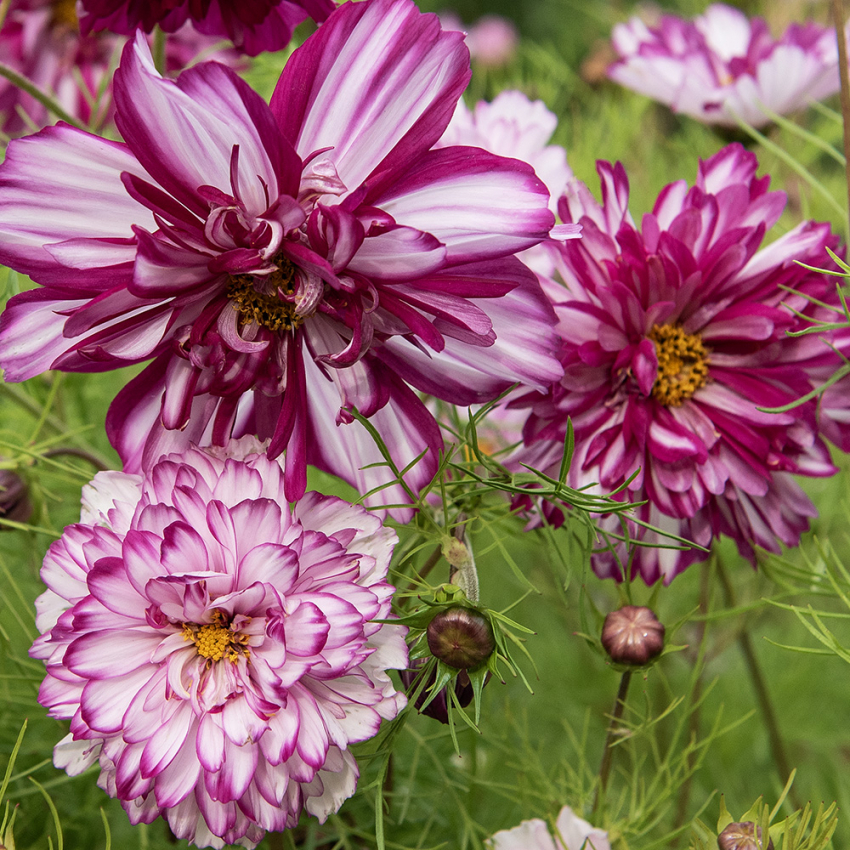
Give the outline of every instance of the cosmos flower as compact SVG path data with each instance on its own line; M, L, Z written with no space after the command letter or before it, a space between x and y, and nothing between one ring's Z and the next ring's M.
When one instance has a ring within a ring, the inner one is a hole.
M560 812L556 824L556 836L552 836L545 822L537 818L524 821L517 827L495 833L488 841L491 850L610 850L610 843L606 832L592 826L588 822L577 816L569 806L564 806Z
M405 703L385 671L408 664L403 627L370 622L389 616L393 589L385 580L396 535L367 511L336 498L310 493L290 508L285 497L281 464L271 461L252 437L220 449L196 449L161 459L145 476L114 472L99 473L85 489L81 522L68 528L46 555L41 575L48 589L36 601L39 636L30 652L48 667L38 698L53 717L70 721L70 732L54 749L54 763L73 775L98 762L101 788L120 800L134 824L165 816L174 834L201 846L256 845L266 831L295 827L303 810L323 820L353 794L359 772L348 745L374 737L382 720L395 717Z
M739 118L756 128L770 121L763 108L784 115L839 91L838 55L834 30L814 24L792 24L778 40L772 38L766 22L760 18L749 19L739 10L723 4L714 4L691 22L667 15L662 16L658 27L650 28L638 18L616 26L612 34L613 45L620 58L608 70L610 79L706 123L735 127Z
M0 32L0 61L52 96L67 114L92 127L103 127L112 117L111 76L125 39L108 33L84 36L80 32L73 0L12 0ZM49 124L52 119L45 106L4 78L0 82L0 112L3 132L12 137ZM204 37L187 24L166 41L166 66L169 73L181 70L203 51L206 58L234 65L240 60L234 50L221 49L220 40Z
M484 15L468 28L455 13L446 11L440 13L440 21L445 30L464 32L466 37L466 43L472 58L478 65L497 68L509 64L515 55L519 38L516 28L510 20L498 15Z
M610 492L635 475L622 499L648 500L639 517L707 547L718 534L733 536L741 553L754 562L754 545L779 552L778 541L794 546L816 511L792 476L828 476L836 472L820 432L825 428L847 443L847 405L820 410L815 399L781 415L762 411L793 402L812 390L843 363L829 344L830 334L792 338L787 332L809 327L794 311L826 319L808 298L837 302L831 279L798 266L797 261L823 267L826 247L837 243L827 224L804 223L762 248L765 231L776 222L785 205L785 193L768 191L769 177L756 178L757 158L736 144L701 162L694 188L682 181L666 186L638 229L627 210L629 184L623 166L598 163L604 201L599 205L584 186L576 182L562 204L562 217L583 224L583 239L563 246L558 280L546 284L558 315L565 374L544 399L531 393L522 403L532 406L519 459L536 467L557 471L569 416L575 429L576 449L569 480L572 487L597 482L603 492ZM635 548L631 568L648 582L670 579L705 552ZM627 555L622 548L593 558L599 575L620 577ZM633 534L650 542L669 542L632 527Z
M429 150L443 133L471 72L461 35L441 32L435 15L421 15L410 0L368 0L344 5L292 55L268 106L231 70L213 62L196 65L172 83L156 74L143 37L128 45L115 79L116 123L127 144L113 143L61 125L12 143L0 171L0 260L43 285L12 299L0 322L0 364L13 382L50 370L100 371L155 358L119 395L108 414L107 429L127 471L138 472L163 454L193 443L218 445L246 433L269 439L273 457L286 449L287 498L296 499L305 491L307 462L344 477L363 493L396 478L382 463L384 457L350 408L369 418L414 489L431 480L442 443L438 426L411 387L461 405L490 400L518 380L542 388L562 373L554 352L553 314L534 277L511 255L546 239L554 223L545 188L528 165L465 146ZM400 486L380 495L397 502L410 500Z
M202 33L220 39L227 39L248 55L256 55L261 52L282 50L288 45L294 28L308 16L319 22L324 21L336 6L334 0L98 0L97 0L80 0L82 12L80 23L84 35L101 29L131 36L138 27L148 34L157 26L171 34L189 21Z

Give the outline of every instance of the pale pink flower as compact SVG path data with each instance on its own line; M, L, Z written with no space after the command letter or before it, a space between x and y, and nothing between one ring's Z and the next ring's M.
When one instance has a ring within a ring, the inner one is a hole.
M385 582L396 535L363 508L312 492L290 507L284 494L283 471L251 437L222 449L195 449L161 459L145 476L114 472L99 473L84 493L81 523L69 527L46 555L41 575L48 589L36 601L39 637L30 652L48 667L38 698L53 717L70 721L70 733L55 748L54 763L74 776L96 762L100 767L99 786L121 801L134 824L164 816L175 834L200 846L256 845L266 831L295 827L303 810L323 820L354 792L359 771L348 745L374 737L383 719L393 718L405 704L385 671L407 666L404 628L372 622L389 616L393 588Z
M395 479L367 430L352 418L352 407L370 419L414 491L432 479L442 444L438 427L413 389L464 405L491 400L517 380L542 389L562 372L554 353L553 314L535 278L513 255L547 238L554 225L547 190L528 165L471 147L431 148L441 138L470 75L468 53L459 34L441 32L435 15L422 15L410 0L367 0L343 5L290 57L269 105L228 69L217 63L198 64L172 82L157 75L142 36L127 47L115 78L116 122L126 144L112 143L61 125L12 143L0 171L0 261L31 276L41 287L14 297L0 321L0 358L7 380L24 380L48 369L100 371L154 359L119 395L108 414L107 430L128 471L140 471L164 453L195 443L220 444L247 433L270 439L271 455L287 450L287 496L294 500L305 490L307 462L339 475L364 492ZM379 497L397 503L410 498L397 484Z
M779 39L772 38L766 22L758 17L750 19L739 10L723 4L714 4L691 22L665 14L657 27L649 27L638 18L615 27L611 40L620 59L609 68L608 75L616 82L706 123L734 127L739 119L757 128L771 121L764 108L782 116L839 91L838 54L834 30L811 23L803 25L792 24Z
M551 834L545 822L540 819L527 820L512 829L499 831L490 838L488 844L492 850L611 850L611 846L606 832L593 826L575 814L569 806L563 806L557 819L555 837Z
M512 22L500 15L484 15L469 27L465 26L459 17L452 12L443 12L439 14L443 29L463 32L466 36L466 43L472 59L483 66L500 67L508 64L514 57L519 39L517 31Z

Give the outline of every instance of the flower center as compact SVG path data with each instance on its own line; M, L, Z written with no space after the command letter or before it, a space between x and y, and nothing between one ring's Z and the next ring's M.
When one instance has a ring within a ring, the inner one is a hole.
M52 7L51 25L55 27L60 26L64 26L77 31L79 26L76 11L76 0L54 0Z
M201 625L187 623L183 624L183 633L184 640L190 640L195 644L198 654L203 657L215 662L225 658L234 664L240 655L249 656L249 650L246 645L250 636L246 634L238 634L233 632L224 624L220 615L215 615L213 623Z
M277 269L269 275L233 275L226 294L233 302L244 323L254 322L273 331L290 330L297 328L303 323L304 317L297 312L293 298L295 290L295 266L285 258L276 259Z
M698 334L687 334L680 326L655 324L648 335L655 345L658 364L656 379L652 389L652 397L665 406L679 406L692 397L695 392L706 384L708 376L708 352Z

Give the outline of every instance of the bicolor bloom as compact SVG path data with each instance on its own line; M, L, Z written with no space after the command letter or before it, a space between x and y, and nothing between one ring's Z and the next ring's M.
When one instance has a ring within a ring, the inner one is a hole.
M691 22L667 14L662 17L658 27L649 27L637 17L614 28L612 40L620 59L607 70L609 77L624 86L645 95L706 123L735 127L739 118L756 128L770 122L765 110L784 115L839 91L838 53L834 30L813 23L791 25L778 40L771 36L766 22L760 18L749 19L739 10L723 4L714 4Z
M374 737L383 719L394 718L405 704L385 671L407 666L403 627L370 622L389 617L393 588L385 582L396 535L365 509L311 492L290 508L285 497L281 464L270 460L254 438L244 438L223 449L196 449L161 459L145 476L114 472L99 473L84 490L81 523L69 527L46 555L41 575L48 589L36 601L39 636L30 652L48 668L38 698L53 717L70 721L70 732L54 749L54 763L74 776L96 762L100 768L99 786L121 801L133 824L165 816L174 834L201 846L256 845L266 831L295 827L303 810L323 820L354 793L359 771L348 745Z
M288 45L295 27L309 16L318 22L324 21L336 7L334 0L80 0L82 14L80 21L83 33L105 30L131 36L138 27L148 34L157 26L169 33L177 32L188 20L198 31L212 37L229 40L247 55L256 55L262 52L282 50Z
M128 471L139 471L161 455L192 443L218 445L246 433L269 439L272 456L287 450L287 498L303 494L308 461L342 477L364 492L396 478L381 463L384 457L350 408L369 418L414 489L431 480L442 443L438 427L412 388L463 405L490 400L518 380L542 388L559 376L551 309L535 278L512 255L547 238L554 224L546 189L528 165L469 147L430 148L441 138L470 75L468 54L459 33L442 33L435 15L421 15L410 0L368 0L344 5L290 57L269 106L232 71L216 63L197 64L172 83L156 74L142 36L127 47L115 78L116 122L126 144L112 143L61 125L12 143L0 173L0 259L43 285L13 298L0 322L0 360L9 381L25 380L47 369L102 371L155 358L121 393L111 407L106 428ZM397 502L408 498L397 485L383 496Z
M820 406L814 399L786 413L763 412L796 401L821 383L842 364L829 333L794 338L789 333L810 326L798 313L835 322L836 316L808 299L837 303L833 278L801 268L797 261L820 267L837 240L826 224L804 223L762 248L765 231L777 221L785 205L785 193L768 191L769 177L756 178L756 156L733 144L700 164L695 187L680 181L667 186L638 228L628 212L629 183L622 165L598 164L603 196L602 205L577 181L562 202L563 218L583 224L583 239L563 246L558 280L547 283L558 317L565 374L544 399L532 393L522 402L532 406L520 459L538 468L557 470L569 417L575 428L576 447L570 477L572 487L595 483L609 493L635 475L624 498L647 501L640 518L707 547L720 534L733 536L742 554L754 561L754 545L778 552L778 541L794 546L815 510L792 476L829 476L835 472L821 432L847 445L847 403ZM630 569L648 581L669 580L691 562L707 556L698 550L635 548ZM628 555L621 549L594 557L594 566L601 575L620 577Z
M67 114L92 127L102 127L112 119L111 76L125 39L108 33L84 36L80 32L73 0L12 0L0 31L0 61L21 74L54 98ZM52 118L44 104L3 78L0 82L0 113L3 133L17 136L48 124ZM169 39L166 48L166 65L169 72L181 70L203 51L206 58L234 65L241 57L233 50L221 49L219 41L200 34L187 24Z
M606 832L593 826L583 819L577 816L569 806L564 806L558 816L555 826L555 837L551 834L545 822L537 818L524 821L514 828L497 832L489 839L488 844L491 850L610 850L611 846Z

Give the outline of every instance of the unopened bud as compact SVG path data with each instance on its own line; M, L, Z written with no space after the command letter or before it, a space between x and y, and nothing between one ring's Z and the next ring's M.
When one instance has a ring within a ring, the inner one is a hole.
M474 690L467 674L463 670L456 676L453 682L440 690L424 709L422 707L428 696L428 689L435 680L435 669L415 702L415 707L421 713L433 718L446 725L449 724L447 687L453 687L459 705L464 708L471 703L474 695ZM420 659L413 662L411 668L400 672L400 676L405 687L410 688L416 678L418 669L425 661ZM484 685L490 679L488 672Z
M469 669L479 666L491 655L495 648L495 643L491 626L487 618L470 609L458 607L448 609L439 613L432 619L427 628L427 637L428 645L433 655L450 666L459 669Z
M772 840L768 837L767 845L762 843L762 829L751 822L730 823L720 834L718 838L718 850L773 850L774 846Z
M0 471L0 517L22 523L27 522L32 515L33 509L29 498L27 485L19 475L9 469Z
M607 615L603 626L601 640L603 646L610 657L615 663L637 666L642 666L657 657L663 649L664 645L665 628L650 609L644 606L635 606L627 605Z

